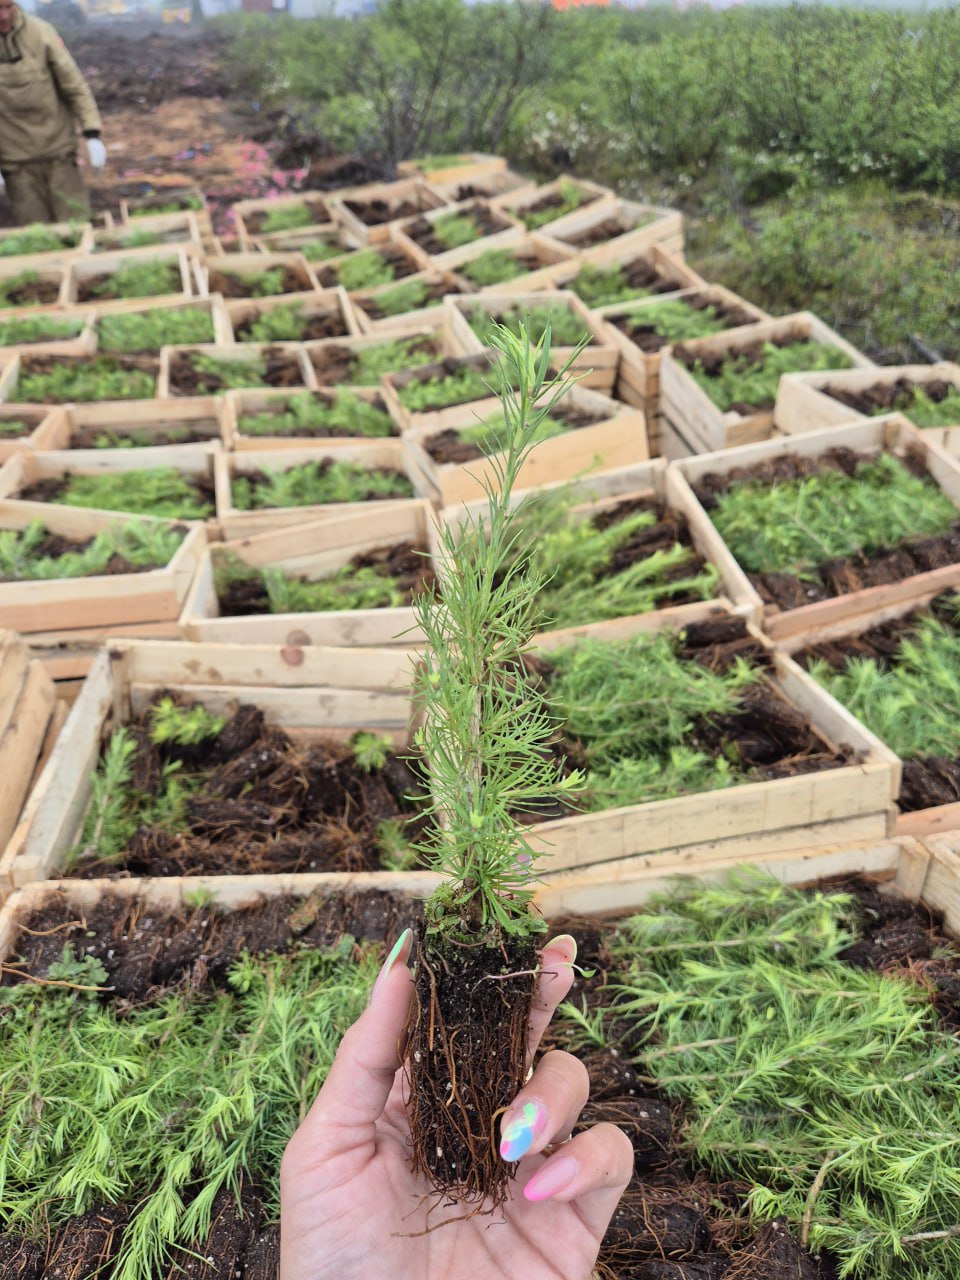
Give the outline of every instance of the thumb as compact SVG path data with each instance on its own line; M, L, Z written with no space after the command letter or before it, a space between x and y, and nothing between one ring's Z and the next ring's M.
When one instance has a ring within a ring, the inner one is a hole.
M368 1007L344 1036L324 1084L301 1127L301 1137L320 1155L329 1156L340 1149L353 1148L373 1137L373 1129L385 1106L401 1062L399 1043L405 1029L413 993L412 975L406 966L413 948L413 930L408 928L400 935L385 962L373 989Z

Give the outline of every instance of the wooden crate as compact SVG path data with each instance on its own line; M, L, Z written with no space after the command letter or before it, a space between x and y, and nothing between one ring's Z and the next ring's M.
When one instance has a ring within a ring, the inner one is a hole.
M941 592L933 590L905 601L901 600L888 605L880 604L866 612L791 635L778 642L778 649L792 657L802 651L822 643L840 641L861 635L868 630L909 614L928 605ZM960 801L918 810L898 813L895 830L898 835L925 837L953 833L960 844ZM931 699L937 696L937 689L931 689Z
M538 184L528 180L509 168L504 168L476 174L464 181L448 181L436 180L431 183L433 189L452 203L475 197L490 199L509 192L532 189Z
M609 510L628 500L645 500L662 504L669 511L679 512L687 521L693 549L714 565L718 575L718 594L714 599L669 607L649 613L555 629L536 636L535 644L544 651L561 644L589 637L607 640L623 639L646 630L657 630L666 625L681 627L731 613L757 622L760 614L753 600L743 597L742 578L728 553L715 557L713 546L703 536L702 523L694 520L698 506L687 488L675 485L673 473L661 459L626 466L594 476L561 482L572 498L571 518L579 521ZM441 581L447 569L439 535L444 526L456 536L468 518L484 514L486 500L473 500L444 507L430 532L432 555ZM532 492L517 487L511 496L510 507L515 507ZM560 488L556 484L538 486L538 493Z
M694 380L685 366L677 359L673 349L668 347L661 354L660 375L661 413L706 452L764 440L769 437L774 425L773 407L743 414L733 410L723 412ZM873 368L873 364L811 312L800 312L791 315L767 320L683 344L685 351L695 355L733 354L751 344L792 335L803 341L816 341L836 348L850 360L854 367Z
M63 411L60 407L40 406L34 404L0 403L0 465L15 453L42 450L49 447L49 443L55 436L58 421ZM28 434L17 436L3 435L3 423L13 421L24 422L30 429Z
M360 352L405 339L424 338L432 341L436 349L438 361L447 357L460 357L465 355L463 345L453 330L449 313L443 307L430 309L422 321L412 317L401 317L390 330L355 338L343 339L327 339L301 344L310 362L314 386L332 386L322 360L325 354L339 347L352 352ZM347 382L339 385L360 385Z
M661 282L659 291L649 296L660 297L678 292L685 288L706 288L708 282L698 275L679 255L668 252L662 245L654 244L639 252L629 244L611 246L611 254L600 263L586 259L569 247L547 238L546 242L555 256L552 264L522 278L519 283L524 288L533 290L554 289L571 290L577 294L576 282L586 267L605 269L621 266L627 267L640 262L659 277ZM601 316L605 308L593 308ZM535 232L533 238L542 241ZM497 289L505 286L493 286Z
M571 372L577 376L581 386L603 392L612 392L616 380L620 354L609 335L609 328L572 292L531 293L503 291L496 294L481 294L464 297L451 296L446 304L451 316L451 328L466 351L483 351L484 345L467 318L480 312L496 322L508 313L546 306L570 311L590 336L589 344L578 352L576 347L553 344L551 348L551 360L558 369L570 364Z
M2 350L6 352L22 351L29 354L78 356L93 354L97 348L94 330L95 315L92 311L81 309L46 311L40 316L25 316L22 310L0 311L0 324L18 320L75 321L82 327L74 337L42 337L35 340L5 343Z
M241 200L232 205L241 251L248 252L254 249L253 239L284 233L264 231L261 223L272 211L280 209L291 209L305 206L313 220L313 226L308 225L306 229L315 231L319 226L332 226L332 218L325 196L319 192L298 192L285 195L275 193L270 197Z
M274 406L280 407L293 396L306 394L330 402L335 394L332 390L318 390L306 392L291 392L280 389L253 389L227 392L221 399L224 413L224 441L227 449L239 451L318 447L334 449L341 444L354 442L368 437L352 436L314 437L273 435L269 436L244 434L242 423L245 416L261 413ZM382 406L386 413L388 407L378 387L358 387L350 389L359 399ZM392 435L399 435L399 429L394 422Z
M473 198L453 204L448 204L425 212L414 218L408 218L397 223L395 229L396 242L411 251L417 250L426 255L431 265L438 270L451 270L460 258L465 248L480 245L487 249L503 246L503 236L522 229L517 220L508 214L493 208L491 202ZM498 229L477 238L466 245L451 248L441 252L430 252L411 235L414 226L421 218L432 225L439 219L457 214L467 214L480 209L493 218L498 225Z
M244 279L280 267L289 273L289 283L297 285L281 294L267 295L278 300L295 300L305 293L316 293L321 287L311 264L299 253L250 253L208 254L196 259L192 263L197 294L220 293L226 301L253 298L244 283Z
M725 474L736 468L748 468L760 462L780 456L802 456L814 458L833 448L844 447L872 456L886 450L902 456L907 451L922 458L932 479L960 510L960 469L899 414L870 420L683 459L672 464L674 488L688 487L691 518L699 526L705 546L711 547L711 558L728 557L730 573L739 576L738 600L751 602L762 614L764 631L777 641L903 601L915 600L924 594L957 587L960 582L960 564L952 564L891 584L865 589L782 612L765 605L738 563L734 560L690 487L710 472Z
M98 457L104 457L117 450L103 447L81 448L74 443L77 433L91 430L108 432L119 437L134 435L151 440L178 428L185 428L206 438L203 442L159 445L119 446L123 453L138 456L141 466L165 465L163 458L171 457L176 466L184 455L165 451L214 452L225 446L224 409L221 398L212 397L186 397L176 401L119 401L76 404L59 407L45 436L44 449L49 452L69 452L69 458L79 466L96 465Z
M529 828L532 846L543 854L537 870L556 871L638 857L652 857L668 863L745 849L750 855L802 847L808 843L880 838L891 834L893 818L892 802L900 786L900 762L892 752L793 663L768 643L772 666L770 681L807 719L814 732L832 747L848 746L858 753L859 763L810 774L753 783L539 823ZM649 633L671 628L676 624L661 616L639 628Z
M535 232L531 234L519 228L510 232L501 232L451 251L445 262L448 271L452 271L459 292L504 293L535 292L538 285L530 282L544 269L570 260L574 252L567 246ZM462 273L462 268L485 253L494 250L507 250L517 257L530 260L531 265L524 273L498 283L481 285Z
M179 391L174 379L173 364L175 357L183 353L201 354L216 360L228 361L234 364L256 364L268 352L281 353L288 357L291 369L295 367L301 380L300 387L311 388L316 386L311 365L306 355L304 344L290 342L285 343L187 344L163 347L160 354L159 369L156 393L157 399L170 399L191 394Z
M96 230L92 234L92 240L87 249L88 254L125 252L131 247L129 240L139 232L145 232L159 237L158 244L175 244L195 254L203 251L203 241L197 214L191 210L175 213L137 217L134 224L124 224Z
M276 232L251 238L245 252L252 253L302 253L316 270L322 267L327 259L312 259L307 252L307 247L319 240L337 242L340 247L337 256L341 256L355 250L360 247L340 224L331 222L320 226L309 227L283 232Z
M341 273L358 254L372 252L389 255L404 268L403 274L396 275L386 288L405 281L433 267L430 258L415 243L405 240L401 242L395 234L395 228L392 223L386 235L374 243L347 246L339 256L325 259L314 264L314 273L321 287L328 288L339 286ZM348 284L343 286L351 297L360 290L350 289ZM351 240L350 236L343 232L344 240Z
M204 192L196 185L180 186L155 189L153 194L120 199L120 215L122 223L139 223L141 219L167 215L170 204L179 206L171 212L191 212L196 217L203 236L212 233L212 227L209 210Z
M56 633L63 643L99 638L109 628L118 627L130 631L144 624L160 624L178 634L178 620L207 540L201 524L180 524L185 532L180 546L165 566L144 571L79 578L0 582L0 618L25 635ZM50 533L81 544L113 526L134 524L157 527L177 523L148 516L134 516L42 503L0 499L0 529L21 531L39 519Z
M0 631L0 850L5 847L16 827L30 788L36 765L42 752L56 701L53 682L40 661L32 657L28 648L14 631Z
M597 422L542 441L533 450L521 468L516 481L517 488L527 489L605 472L648 460L649 455L643 413L596 392L575 385L564 398L563 406L602 416ZM484 494L483 481L495 482L498 455L483 457L461 464L439 464L431 456L426 446L434 432L412 430L404 434L403 446L409 467L418 471L432 498L443 506L480 499ZM475 409L469 404L460 407L460 428L477 422Z
M413 325L429 325L444 297L464 293L462 286L465 282L450 272L442 272L431 269L426 269L392 283L354 292L350 296L360 333L364 335L387 335L398 328L405 329ZM391 315L377 315L377 300L393 289L414 282L421 282L440 299L429 306ZM472 289L465 292L473 293L477 291Z
M25 394L21 389L21 379L34 370L34 364L71 367L84 364L96 357L88 354L77 356L54 354L49 355L37 353L31 348L24 348L9 354L0 368L0 397L12 402ZM150 356L118 355L111 357L117 365L129 372L142 371L154 378L154 394L156 394L160 367L159 359ZM56 404L74 403L64 396L54 398L50 392L45 400L37 403ZM5 359L0 351L0 361Z
M275 530L291 530L311 521L343 516L362 511L373 525L391 508L408 506L417 498L425 496L420 479L406 467L400 442L396 440L361 442L356 440L326 453L336 461L353 463L372 468L388 468L402 472L410 478L414 491L414 498L388 499L357 503L335 503L285 508L270 508L248 511L240 510L233 505L232 478L268 470L283 471L302 464L322 461L325 452L315 447L269 451L250 450L239 453L221 454L213 458L217 498L217 516L225 539L233 540Z
M573 212L549 225L549 237L571 248L587 261L597 264L622 261L622 252L644 252L654 245L660 245L670 253L682 256L684 248L683 216L679 211L625 200L618 200L612 204L604 203ZM612 234L599 243L591 243L594 236L609 222Z
M293 298L289 296L252 299L235 299L224 303L229 325L229 342L246 343L249 339L239 335L239 330L282 306L294 308L306 319L317 317L328 318L338 324L342 330L341 336L360 336L364 331L358 321L354 308L345 290L339 286L297 295Z
M147 300L155 305L197 296L201 291L195 289L191 264L192 260L182 247L174 245L168 247L133 249L121 253L105 254L73 260L67 265L62 304L69 306L96 308L100 313L115 308L126 309L131 302L140 304ZM80 292L89 281L98 277L111 275L127 264L131 266L145 263L164 263L176 268L181 288L166 294L130 299L94 298L81 301Z
M139 299L120 304L116 303L91 311L97 352L112 354L111 349L103 345L101 336L103 320L109 316L145 315L157 311L202 311L210 316L213 335L212 341L216 344L228 344L233 342L232 331L223 299L218 293L203 297L193 297L170 301L156 301L148 299ZM161 347L151 349L147 354L160 355Z
M43 287L47 295L43 300L18 303L0 298L0 306L5 312L16 311L54 310L72 304L69 288L70 268L71 259L65 259L59 263L46 263L42 261L43 255L31 255L5 259L0 258L0 286L11 287L11 282L26 274L34 277L37 285Z
M391 236L393 224L416 213L426 213L432 210L449 206L449 201L429 184L417 177L386 183L373 183L329 196L329 205L334 222L339 224L359 244L378 244ZM360 205L369 206L375 204L382 206L383 221L368 222L352 206Z
M61 236L65 242L61 248L25 255L4 251L16 237L21 236L26 228L22 227L8 227L0 231L0 262L10 261L20 263L27 257L36 265L56 266L68 261L74 257L84 255L92 251L94 240L94 229L91 223L58 222L43 225L43 230Z
M204 554L179 619L184 634L188 640L254 644L415 647L423 641L412 607L250 616L221 616L213 575L220 557L229 552L256 569L272 567L316 581L348 564L354 556L387 545L404 542L427 544L433 519L432 508L424 500L393 506L371 522L368 512L358 512L298 526L295 544L287 530L265 533L211 547Z
M497 411L501 404L500 396L492 391L481 399L452 404L429 410L410 410L400 401L399 392L407 385L453 372L449 365L473 367L492 376L492 353L484 351L455 356L453 360L433 363L384 375L381 386L382 394L392 417L398 423L403 434L413 431L432 434L452 426L462 425L473 415L475 419L482 419Z
M574 212L581 212L588 208L599 208L601 203L609 205L614 203L617 197L611 189L592 181L564 174L549 182L532 187L526 187L494 197L490 202L493 207L505 211L526 227L525 215L536 205L545 200L557 196L563 197L565 189L573 188L581 197L581 203ZM568 213L553 217L532 230L548 230L551 224Z
M330 733L345 737L359 729L374 728L405 742L411 717L409 652L398 649L338 649L267 645L197 644L182 641L118 641L98 653L0 860L0 885L10 888L54 876L79 837L92 790L92 780L104 736L145 707L156 692L167 689L184 693L218 714L228 714L237 703L255 703L269 719L295 734Z
M941 380L960 389L960 365L946 362L928 365L888 366L877 368L860 368L829 373L820 372L787 374L781 380L774 412L775 425L785 434L795 434L824 427L865 420L868 416L848 406L829 393L833 387L856 395L872 387L891 386L902 378L919 385ZM925 429L933 439L950 439L948 433L960 425L960 420L944 427Z
M442 157L428 156L398 162L396 167L399 178L419 178L432 186L441 183L447 186L474 181L478 178L492 173L499 174L507 172L507 161L503 156L478 152L466 152L453 156Z
M63 479L66 475L116 473L142 469L144 464L138 450L119 449L110 451L110 459L100 457L102 450L89 451L95 455L88 464L78 464L75 454L68 451L54 452L23 452L13 455L0 469L0 500L13 499L24 502L20 495L29 487L42 480ZM214 488L215 481L213 462L214 454L205 448L193 449L188 446L168 446L170 450L181 449L178 460L173 464L184 476ZM46 519L50 512L61 509L61 504L39 501L25 504L33 507L35 518ZM215 512L203 522L211 538L220 538L220 531ZM159 451L154 450L151 456L151 466L172 465L155 461ZM118 513L100 511L113 519ZM97 510L93 508L76 508L88 511Z

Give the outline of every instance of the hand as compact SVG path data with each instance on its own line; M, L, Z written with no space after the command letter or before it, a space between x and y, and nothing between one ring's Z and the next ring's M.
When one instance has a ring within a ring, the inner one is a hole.
M501 1154L523 1157L502 1215L476 1215L423 1234L427 1227L459 1213L440 1205L409 1167L409 1129L402 1096L403 1078L398 1049L414 990L407 964L414 938L408 929L383 967L365 1012L346 1034L318 1097L287 1147L281 1166L281 1280L539 1280L588 1280L606 1227L633 1172L633 1151L628 1137L613 1125L600 1124L566 1141L589 1094L586 1068L563 1051L548 1052L520 1093L501 1125ZM572 985L576 943L566 934L547 943L530 1023L528 1054L531 1060L553 1013ZM565 1144L549 1156L543 1149L560 1141Z
M96 174L100 174L103 170L106 162L107 154L105 146L99 138L87 138L86 142L89 160L92 168Z

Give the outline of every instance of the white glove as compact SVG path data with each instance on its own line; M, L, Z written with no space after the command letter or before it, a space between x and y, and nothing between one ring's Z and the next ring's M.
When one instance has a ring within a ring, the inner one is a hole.
M106 149L102 141L98 138L87 138L86 142L88 154L91 166L95 173L100 174L105 166L107 155Z

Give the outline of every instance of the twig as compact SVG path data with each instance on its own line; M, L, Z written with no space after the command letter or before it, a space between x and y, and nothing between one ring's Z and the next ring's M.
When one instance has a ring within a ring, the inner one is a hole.
M800 1243L803 1248L807 1247L813 1212L816 1203L825 1181L831 1164L838 1154L836 1150L831 1150L827 1154L813 1183L808 1194L802 1218L800 1237Z
M0 963L0 974L5 972L36 984L67 988L80 991L107 992L115 990L115 988L95 985L88 985L73 983L63 980L55 980L36 976L19 969L14 965Z

